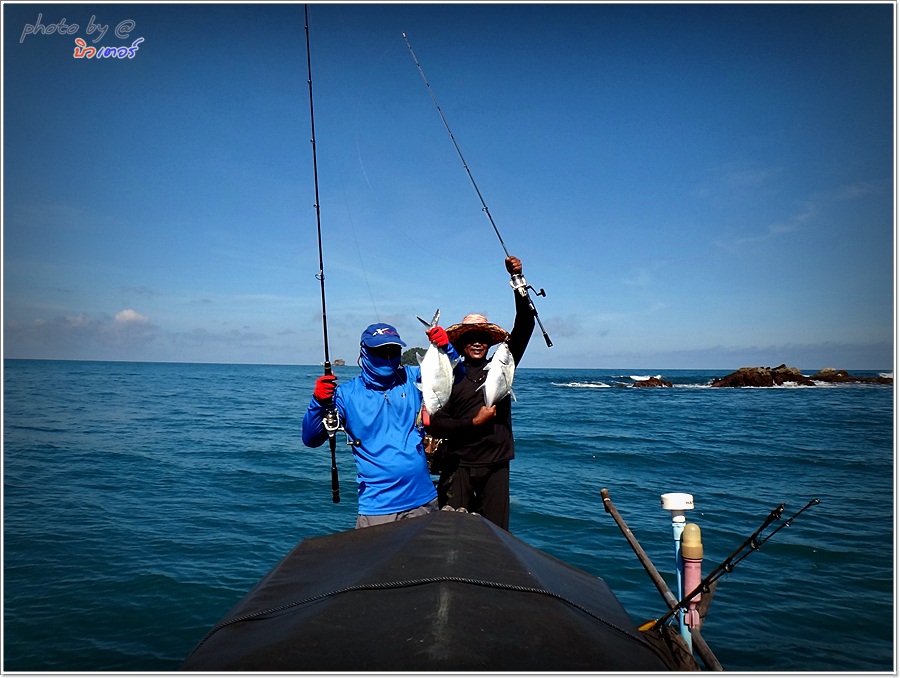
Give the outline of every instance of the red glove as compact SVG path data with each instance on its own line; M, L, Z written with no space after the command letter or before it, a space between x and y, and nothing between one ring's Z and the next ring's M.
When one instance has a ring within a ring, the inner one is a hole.
M440 348L446 348L450 343L450 342L447 334L443 327L437 326L427 330L426 334L429 340Z
M337 379L336 375L323 375L316 380L314 392L314 397L320 402L325 402L329 400L333 397L335 391L336 385L335 383Z

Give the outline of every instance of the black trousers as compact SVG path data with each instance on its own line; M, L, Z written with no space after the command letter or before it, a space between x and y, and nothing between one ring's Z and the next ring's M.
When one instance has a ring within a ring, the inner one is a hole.
M480 514L486 519L506 530L509 530L509 461L486 466L461 466L456 464L443 470L437 483L438 500L441 507L448 505L455 509L463 508L470 512Z

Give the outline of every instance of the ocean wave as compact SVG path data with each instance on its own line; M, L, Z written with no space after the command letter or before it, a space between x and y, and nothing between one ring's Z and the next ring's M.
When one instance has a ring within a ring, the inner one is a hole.
M829 382L814 380L812 384L803 384L790 381L769 386L753 386L713 387L711 381L680 383L673 383L671 388L678 389L713 389L726 391L737 390L767 390L816 389L841 389L858 388L861 384L855 383ZM631 389L635 387L635 382L648 381L651 377L637 377L629 375L628 377L608 377L613 383L586 381L556 382L550 382L552 386L563 388L584 389L601 389L622 388ZM633 379L632 384L618 379Z
M567 388L586 388L590 389L603 388L612 388L612 386L608 384L600 382L581 382L578 381L574 382L568 382L564 383L550 382L555 386Z

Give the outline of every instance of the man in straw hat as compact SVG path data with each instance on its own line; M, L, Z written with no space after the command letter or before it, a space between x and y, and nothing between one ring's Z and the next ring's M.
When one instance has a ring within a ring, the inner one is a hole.
M516 365L520 363L535 326L535 320L526 298L514 292L516 313L513 330L509 333L480 314L468 314L461 322L446 328L447 339L463 357L464 374L457 377L447 404L432 415L428 431L433 437L444 439L445 451L439 463L438 499L440 504L477 513L506 530L509 525L509 462L514 458L514 450L511 417L511 400L508 396L489 408L485 405L483 392L477 388L485 382L489 362L487 354L491 346L507 341ZM505 262L509 274L522 274L522 264L517 257L508 257Z

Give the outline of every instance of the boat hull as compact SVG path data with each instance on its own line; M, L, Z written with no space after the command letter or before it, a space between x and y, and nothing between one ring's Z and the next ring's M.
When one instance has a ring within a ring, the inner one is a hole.
M646 642L605 582L531 547L478 515L443 511L415 519L304 540L249 592L200 643L180 668L190 671L530 671L668 671L659 651Z

